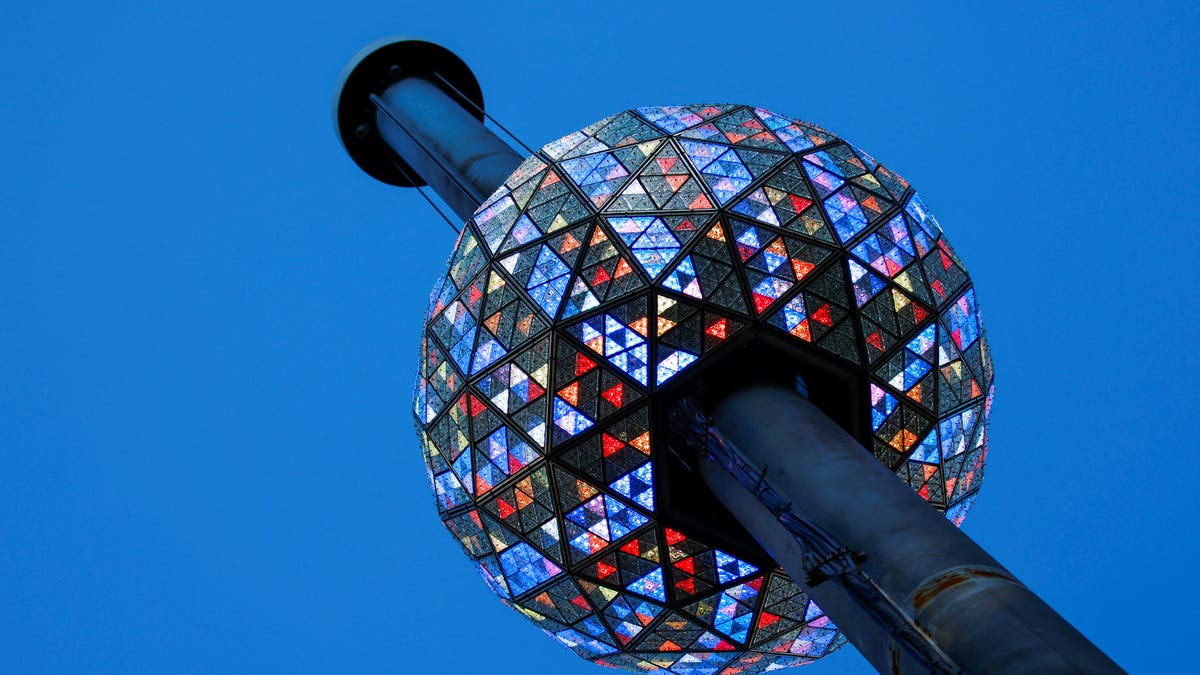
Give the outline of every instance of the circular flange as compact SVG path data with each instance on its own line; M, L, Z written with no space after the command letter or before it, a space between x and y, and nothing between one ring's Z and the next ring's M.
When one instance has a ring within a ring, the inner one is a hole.
M479 120L483 120L483 97L478 81L468 66L454 53L435 43L403 36L382 39L369 44L351 59L340 75L334 98L334 120L337 133L344 147L356 164L369 175L387 184L403 187L419 187L426 184L388 145L376 128L375 119L376 108L370 99L371 94L382 94L387 87L405 77L422 77L445 90L448 95L458 100L459 96L435 75L440 75L470 101L463 106Z

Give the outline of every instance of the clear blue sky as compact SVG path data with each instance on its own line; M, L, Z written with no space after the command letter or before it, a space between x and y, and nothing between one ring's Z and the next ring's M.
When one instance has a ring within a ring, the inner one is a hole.
M1200 15L1193 3L1003 3L976 9L954 3L636 2L619 11L603 3L392 2L344 3L10 3L0 10L0 209L0 672L294 672L599 673L496 602L438 520L412 433L410 395L424 300L452 244L452 233L415 193L374 184L348 160L331 131L330 98L339 69L362 45L386 34L408 33L444 43L474 67L491 111L534 146L624 108L665 103L728 101L757 105L820 123L902 172L923 193L973 275L998 366L987 481L966 530L1119 662L1135 672L1182 672L1197 624L1195 499L1198 350L1198 72L1194 42ZM847 648L804 673L865 673L866 662Z

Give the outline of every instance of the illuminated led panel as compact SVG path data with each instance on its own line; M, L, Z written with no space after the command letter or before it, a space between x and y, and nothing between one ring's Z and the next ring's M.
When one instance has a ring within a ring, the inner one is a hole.
M957 525L966 517L984 477L993 372L975 290L935 216L906 180L859 149L814 125L758 108L724 104L647 107L621 112L548 144L520 166L468 221L430 297L413 402L420 444L439 512L491 590L567 648L596 663L632 670L683 673L758 673L814 662L844 643L834 623L780 568L766 569L661 520L664 449L653 431L662 395L685 391L692 376L748 340L769 336L858 375L866 445L900 479Z

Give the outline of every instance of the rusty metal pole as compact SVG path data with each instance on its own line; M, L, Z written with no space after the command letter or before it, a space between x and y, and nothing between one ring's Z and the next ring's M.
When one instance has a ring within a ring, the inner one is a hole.
M1031 672L1044 673L1120 673L1119 667L969 537L940 515L822 412L795 392L779 386L746 386L727 395L713 407L713 425L750 461L765 469L764 478L791 501L794 512L825 530L841 544L863 555L861 569L961 671L971 673ZM809 584L800 546L761 501L715 462L701 462L701 470L709 487L761 544L820 603L858 649L880 672L924 672L895 640L881 632L843 588L832 582Z

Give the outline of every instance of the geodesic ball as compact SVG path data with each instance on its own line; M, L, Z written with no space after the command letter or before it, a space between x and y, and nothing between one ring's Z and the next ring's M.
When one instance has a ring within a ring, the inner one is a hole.
M903 178L826 130L763 110L731 104L641 108L616 114L548 145L524 162L466 224L428 309L415 402L416 423L441 516L496 594L579 655L607 666L673 672L748 673L811 662L842 643L834 624L772 560L716 543L670 514L664 507L666 454L656 420L666 413L662 392L687 388L690 375L761 335L848 374L861 415L860 441L926 500L960 524L981 484L993 372L969 278L926 206Z

